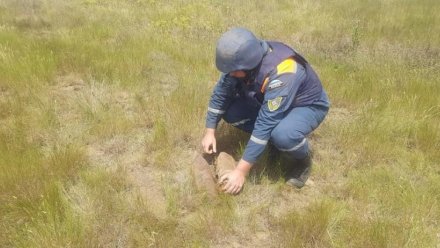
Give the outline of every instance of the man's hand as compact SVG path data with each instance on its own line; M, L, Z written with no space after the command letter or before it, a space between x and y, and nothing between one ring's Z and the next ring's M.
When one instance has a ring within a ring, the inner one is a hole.
M226 193L236 195L234 194L238 194L241 190L244 184L245 180L245 175L240 171L236 169L232 171L222 176L222 177L219 182L223 183L224 181L224 185L221 190Z
M207 127L206 132L202 140L202 144L203 150L204 152L209 154L216 153L216 142L215 133L215 129L209 128L208 129Z
M222 176L219 181L223 186L222 191L229 194L237 194L242 190L245 180L245 178L249 172L252 165L246 161L242 159L241 159L238 164L236 168L232 171Z

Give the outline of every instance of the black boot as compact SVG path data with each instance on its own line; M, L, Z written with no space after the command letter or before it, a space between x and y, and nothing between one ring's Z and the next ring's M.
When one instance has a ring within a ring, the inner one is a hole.
M295 165L294 163L294 167L290 169L287 174L286 179L286 184L290 185L290 186L298 188L302 188L305 184L309 177L311 169L312 162L310 154L308 154L305 158L301 159L297 159Z

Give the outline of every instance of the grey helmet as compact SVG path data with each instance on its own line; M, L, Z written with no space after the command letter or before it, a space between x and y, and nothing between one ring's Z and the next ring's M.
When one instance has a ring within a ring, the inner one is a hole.
M255 35L250 31L244 28L233 28L222 35L217 42L216 53L216 66L218 70L224 73L240 70L250 70L256 67L262 60L265 50L262 46L261 41L255 37Z

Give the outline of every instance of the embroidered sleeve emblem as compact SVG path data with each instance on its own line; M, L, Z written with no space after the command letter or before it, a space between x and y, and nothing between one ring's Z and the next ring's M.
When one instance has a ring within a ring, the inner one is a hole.
M280 97L277 97L268 101L268 107L271 112L275 111L276 110L280 107L283 97L279 96Z
M280 87L284 85L284 82L283 82L279 80L275 80L271 82L270 82L268 86L269 91L270 90Z

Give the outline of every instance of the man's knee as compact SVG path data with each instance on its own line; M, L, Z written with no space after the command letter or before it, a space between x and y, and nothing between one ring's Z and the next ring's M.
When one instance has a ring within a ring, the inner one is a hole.
M222 117L224 121L230 124L230 125L240 129L246 132L251 133L253 129L253 125L255 121L256 120L246 117L247 116L238 115L232 111L231 112L227 111Z
M232 125L233 126L239 126L245 124L252 120L249 118L244 117L246 116L241 116L235 113L232 113L235 111L227 111L222 117L224 121Z
M303 134L298 131L286 130L284 129L286 128L276 128L272 131L271 136L271 140L274 145L279 149L281 150L285 150L290 149L293 145L298 144L303 140L304 136Z
M236 114L232 113L234 111L226 111L222 117L223 120L228 123L231 124L236 122L240 119Z
M300 132L289 132L289 133L284 130L279 130L275 129L272 133L271 140L272 142L279 151L285 152L293 156L294 158L301 159L307 156L308 152L308 142L306 137Z

